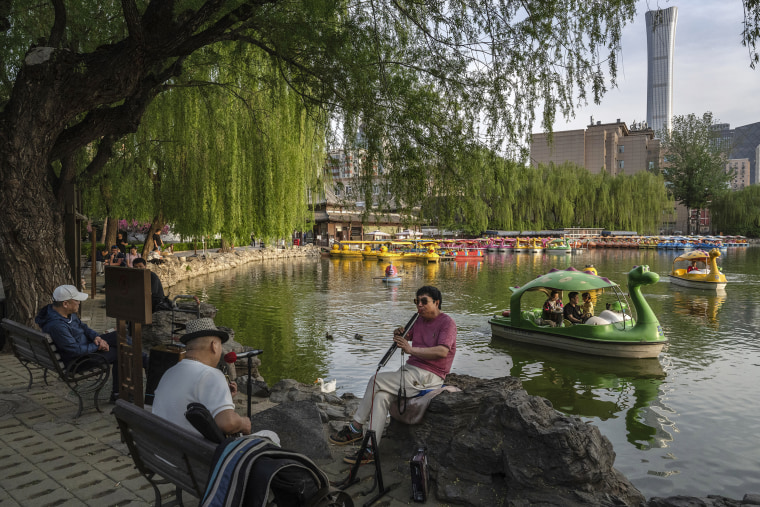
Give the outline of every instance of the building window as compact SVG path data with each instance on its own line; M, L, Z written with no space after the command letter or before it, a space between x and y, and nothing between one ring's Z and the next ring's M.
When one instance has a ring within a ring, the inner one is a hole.
M618 168L623 169L624 167L624 162L625 161L621 160L619 161L618 162Z
M654 169L654 163L653 161L649 161L648 164L649 169L652 170Z
M618 153L624 153L624 145L619 145L618 148Z

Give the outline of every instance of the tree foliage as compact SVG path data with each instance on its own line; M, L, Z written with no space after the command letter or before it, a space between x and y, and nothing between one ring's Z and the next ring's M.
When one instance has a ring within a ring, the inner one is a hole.
M233 240L248 239L252 232L256 237L269 238L288 236L294 229L304 229L309 219L307 197L318 181L324 161L325 119L308 113L299 98L278 75L271 59L251 47L226 45L203 49L189 59L190 70L150 104L136 134L126 136L121 156L112 158L102 172L82 184L88 191L86 212L98 214L104 201L102 189L108 185L111 208L121 215L150 219L160 213L163 221L171 223L174 232L189 237L222 233L224 237ZM245 72L231 70L241 61L247 62ZM216 62L215 66L203 65L208 61ZM125 179L133 184L123 185Z
M690 209L702 209L708 207L710 201L726 192L734 173L725 170L731 147L720 138L720 132L713 128L715 122L711 112L705 112L701 118L693 114L673 117L672 130L661 132L661 144L664 154L662 172L674 199Z
M710 215L714 230L731 235L743 235L753 237L760 237L760 185L752 185L736 191L727 192L713 201L710 206Z
M463 175L478 175L465 181L456 180L432 187L431 196L422 208L423 219L435 223L441 227L478 234L487 229L510 230L542 230L572 227L597 227L614 230L631 230L651 234L660 230L663 221L672 212L674 204L665 187L663 177L645 171L630 175L611 176L605 172L594 174L572 163L540 165L536 168L523 165L504 159L484 150L477 150L469 159L456 161Z

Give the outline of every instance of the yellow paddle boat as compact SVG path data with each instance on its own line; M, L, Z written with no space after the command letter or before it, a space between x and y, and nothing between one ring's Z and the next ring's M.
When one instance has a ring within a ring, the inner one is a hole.
M724 289L728 281L718 267L717 263L717 259L721 254L718 248L714 248L707 252L700 250L695 250L689 251L675 258L672 269L669 275L672 284L686 287L710 290L720 290Z

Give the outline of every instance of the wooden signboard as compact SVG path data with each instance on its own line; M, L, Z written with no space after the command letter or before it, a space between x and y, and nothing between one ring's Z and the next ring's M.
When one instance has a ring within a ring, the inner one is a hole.
M144 324L152 324L152 313L150 287L150 271L146 269L107 266L105 270L106 298L106 315L113 318Z

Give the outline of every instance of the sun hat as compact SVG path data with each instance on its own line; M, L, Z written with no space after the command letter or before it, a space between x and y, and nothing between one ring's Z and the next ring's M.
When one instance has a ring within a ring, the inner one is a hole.
M67 301L73 299L79 301L83 301L88 298L88 294L79 291L75 286L71 285L63 285L56 288L53 293L53 300L56 302L62 302Z
M215 336L220 338L223 344L227 341L229 337L227 333L217 328L211 318L200 318L186 322L186 333L180 337L180 341L185 344L194 339L207 336Z

